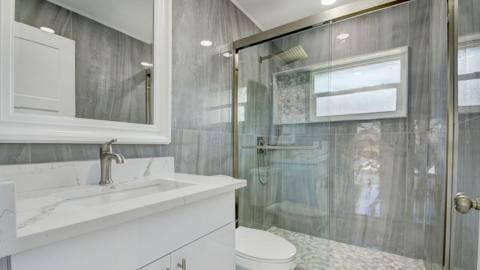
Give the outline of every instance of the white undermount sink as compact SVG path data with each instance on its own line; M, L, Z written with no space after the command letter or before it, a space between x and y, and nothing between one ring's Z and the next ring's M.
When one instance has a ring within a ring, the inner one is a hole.
M115 183L109 186L89 185L83 185L65 188L21 194L17 194L17 228L21 229L40 218L43 218L59 207L73 207L76 209L104 207L125 201L151 195L158 194L183 188L193 186L194 184L178 181L161 179L147 180L134 180Z
M148 180L124 182L103 187L101 186L92 186L81 191L61 192L53 195L66 201L69 203L73 203L77 205L88 207L92 206L103 205L140 197L178 189L185 187L191 186L192 184L161 179L154 180Z

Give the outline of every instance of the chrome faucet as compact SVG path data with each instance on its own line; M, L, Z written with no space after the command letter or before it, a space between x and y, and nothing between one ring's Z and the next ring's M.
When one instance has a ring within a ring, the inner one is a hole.
M99 184L100 185L109 185L113 183L113 181L111 175L111 171L112 159L115 159L116 163L119 164L123 164L126 162L124 156L120 154L113 153L112 144L118 141L116 140L118 139L114 139L102 145L100 151L100 159L101 165L100 163L101 171L101 178Z

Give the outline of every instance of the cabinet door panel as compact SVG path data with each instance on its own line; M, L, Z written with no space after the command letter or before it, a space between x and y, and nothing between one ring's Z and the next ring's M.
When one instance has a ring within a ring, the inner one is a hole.
M235 266L234 223L230 223L230 224L184 247L173 253L171 257L172 259L172 270L234 270ZM182 261L183 259L186 265L182 267Z
M135 225L131 223L127 223L117 226L109 227L108 229L99 231L63 241L17 254L11 256L11 270L103 270L107 269L122 270L130 270L139 268L137 250L136 245L138 237Z
M169 256L167 256L163 258L158 260L140 269L141 270L170 270L171 268L171 257Z
M181 248L210 233L234 221L235 217L234 206L234 192L230 192L191 204L185 206L180 209L175 209L168 211L139 220L139 236L138 249L143 251L139 254L140 258L140 265L144 265L149 262L153 261Z

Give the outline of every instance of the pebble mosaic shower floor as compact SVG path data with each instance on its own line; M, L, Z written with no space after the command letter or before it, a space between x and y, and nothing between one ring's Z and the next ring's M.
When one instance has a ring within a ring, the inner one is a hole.
M356 246L294 232L274 227L271 227L268 231L283 237L288 240L297 247L297 261L298 265L296 270L426 270L423 260L418 260L380 251Z

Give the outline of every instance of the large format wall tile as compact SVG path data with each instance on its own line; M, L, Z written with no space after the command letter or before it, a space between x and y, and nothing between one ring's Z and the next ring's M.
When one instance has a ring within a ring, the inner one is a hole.
M176 172L211 174L231 174L231 132L230 115L232 60L222 56L221 52L228 51L232 41L257 33L259 29L239 10L228 0L173 0L173 7L173 103L172 144L167 146L149 145L119 145L113 147L128 158L166 156L176 156ZM15 164L98 159L99 145L59 144L0 144L0 164ZM17 0L25 9L16 13L19 20L28 21L35 25L52 25L58 33L73 38L72 27L73 14L42 0ZM133 104L138 102L133 95L120 91L114 96L125 105L119 113L115 112L110 97L105 96L107 112L98 112L98 114L107 113L116 117L132 117L139 109ZM214 41L213 48L205 48L199 45L204 38ZM212 114L212 99L221 101L217 104L224 107ZM90 101L92 96L101 93L91 93L85 97ZM138 83L134 78L132 85ZM46 16L38 16L40 12Z

